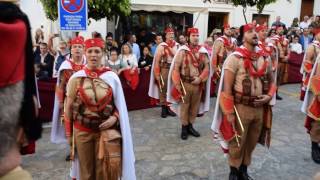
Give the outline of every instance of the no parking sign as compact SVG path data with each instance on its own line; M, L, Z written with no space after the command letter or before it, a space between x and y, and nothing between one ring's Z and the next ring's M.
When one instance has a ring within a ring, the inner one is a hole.
M60 30L63 31L86 31L87 29L87 21L88 17L87 4L87 0L58 0L59 14Z

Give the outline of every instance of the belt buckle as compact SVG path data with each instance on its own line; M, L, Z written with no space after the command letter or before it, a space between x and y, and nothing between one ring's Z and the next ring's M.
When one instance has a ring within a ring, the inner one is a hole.
M254 97L250 97L251 106L253 107L257 107L254 103L257 98L256 96L252 96Z
M235 102L237 103L241 103L242 96L240 94L236 93L235 96Z
M242 103L245 105L249 105L250 103L250 97L248 96L242 96Z

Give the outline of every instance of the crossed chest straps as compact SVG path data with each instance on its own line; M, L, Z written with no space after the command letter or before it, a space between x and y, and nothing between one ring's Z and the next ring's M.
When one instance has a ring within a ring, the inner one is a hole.
M313 59L314 61L313 62L315 63L317 58L320 53L320 43L316 45L314 45L314 54Z
M169 47L171 46L163 46L164 50L164 53L160 61L160 67L163 68L169 69L171 64L171 61L169 64L168 60L171 56L172 59L174 56L173 48L176 46Z
M199 53L200 46L196 48L192 49L190 47L190 51L185 51L185 56L180 67L180 73L182 72L182 67L184 71L184 74L180 74L180 75L181 79L185 82L191 83L194 79L195 78L191 76L190 64L191 65L198 70L199 75L200 75L205 67L205 56L203 53Z
M264 61L263 64L260 69L257 68L259 59L253 61L249 59L243 59L244 64L244 68L246 73L244 80L242 82L242 95L245 96L251 96L251 92L252 84L256 89L256 84L253 84L250 78L251 77L260 79L262 84L262 90L264 94L267 94L269 90L270 83L267 75L268 71L267 68L269 63L268 62L264 57ZM257 65L255 66L254 64L253 66L253 62Z
M73 62L69 60L67 61L69 61L71 65L71 69L66 69L62 71L64 80L62 80L66 83L67 83L72 75L76 72L82 69L83 69L84 65L80 65L76 64ZM64 87L64 90L66 90L65 88L67 87Z
M80 115L84 115L82 110L85 108L88 108L88 110L99 115L102 119L108 118L113 112L114 109L113 96L111 87L109 86L103 81L97 78L81 78L80 83L80 85L78 89L78 94L82 104L79 106L86 106L84 107L80 107L79 111Z

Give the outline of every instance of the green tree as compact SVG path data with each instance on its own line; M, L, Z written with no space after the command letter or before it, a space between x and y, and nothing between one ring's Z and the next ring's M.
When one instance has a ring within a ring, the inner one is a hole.
M108 19L112 19L113 16L118 15L125 16L129 16L131 12L130 1L131 0L88 0L88 17L94 19L94 20L98 20L106 17ZM48 19L55 21L58 17L58 0L40 0L44 8L45 13Z
M233 3L234 6L239 6L239 5L243 7L243 15L245 19L246 24L247 22L247 20L245 15L247 8L247 7L251 7L256 6L257 8L258 13L260 14L263 10L266 5L273 3L274 3L278 0L225 0L226 3L230 3L229 2ZM212 3L216 1L217 0L204 0L204 3L208 2ZM289 1L290 3L290 0L286 0Z

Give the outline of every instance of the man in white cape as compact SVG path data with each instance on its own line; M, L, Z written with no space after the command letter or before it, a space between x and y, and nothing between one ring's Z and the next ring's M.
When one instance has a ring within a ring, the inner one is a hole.
M71 48L72 58L67 60L62 63L58 71L57 81L53 115L52 120L51 138L51 142L57 144L67 143L67 142L63 120L64 112L65 97L66 89L65 89L69 79L72 75L74 73L82 69L86 63L85 57L83 54L84 48L84 44L83 46L84 41L83 37L78 36L71 40ZM72 161L72 165L70 173L71 178L79 179L79 165L77 156L76 155L74 161ZM70 160L70 155L66 156L66 160Z
M310 79L310 75L316 60L318 54L320 54L320 37L317 32L317 35L316 33L316 29L314 30L315 34L313 42L307 47L307 48L304 55L304 58L301 65L300 72L303 76L302 80L301 91L300 100L304 100L305 93Z
M171 116L176 116L176 114L171 110L167 101L166 100L168 79L169 79L168 73L173 60L174 56L175 55L179 45L175 40L174 42L174 31L172 28L168 27L165 31L166 35L166 41L159 44L156 51L153 61L151 72L148 95L152 98L158 100L162 108L161 115L162 118L166 118L168 115Z
M197 115L209 111L210 101L210 84L211 70L208 53L204 47L199 45L199 33L197 28L189 28L188 32L190 40L190 44L181 46L174 58L170 68L169 75L167 97L167 101L177 106L176 109L182 125L181 136L181 140L186 140L190 134L195 137L200 137L200 134L193 127Z
M272 117L270 104L274 104L271 100L275 98L276 88L274 81L273 73L270 62L265 54L261 49L257 47L258 43L258 39L254 27L251 23L240 27L240 36L244 41L244 45L236 49L235 52L229 55L223 66L213 120L212 127L214 138L219 138L222 149L228 156L230 168L229 180L248 179L252 178L247 174L247 168L250 164L253 150L258 142L267 146L270 146L271 119ZM255 63L255 68L252 67Z
M320 149L319 145L320 141L320 100L319 96L320 90L320 54L318 50L318 54L314 54L312 55L317 57L311 59L310 55L313 48L315 52L317 47L313 44L314 45L309 45L304 63L304 68L306 77L306 81L303 83L307 85L306 86L304 100L302 105L301 110L306 115L305 124L307 131L310 135L311 143L311 157L315 163L320 164ZM320 28L315 28L314 30L315 38L316 40L320 40ZM316 43L315 40L313 43ZM312 67L312 70L309 68Z

